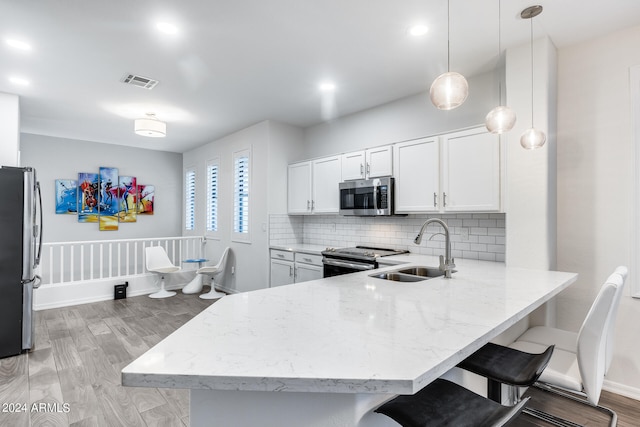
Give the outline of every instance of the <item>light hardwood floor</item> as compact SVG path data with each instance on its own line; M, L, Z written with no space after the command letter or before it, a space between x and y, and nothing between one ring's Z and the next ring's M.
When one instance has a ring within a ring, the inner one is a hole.
M0 360L0 408L0 426L10 427L35 426L188 426L188 390L134 388L121 386L120 370L215 301L199 299L197 295L178 295L167 299L153 299L143 296L35 312L35 344L33 352Z
M36 341L34 352L0 360L0 426L14 427L31 426L160 426L175 427L188 426L189 393L185 390L121 387L120 370L129 363L215 301L198 299L197 295L178 294L172 298L157 300L143 296L36 312ZM541 391L531 390L533 406L589 426L607 426L607 417L592 409L560 399ZM604 392L600 403L618 411L620 427L640 427L640 402L609 393ZM544 422L522 415L512 425L519 427L548 426ZM287 427L304 427L302 420L300 426L282 426Z

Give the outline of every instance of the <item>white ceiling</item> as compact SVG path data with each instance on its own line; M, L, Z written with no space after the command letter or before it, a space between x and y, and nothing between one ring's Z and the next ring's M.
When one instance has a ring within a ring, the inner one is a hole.
M428 89L433 79L446 69L447 23L447 0L188 0L174 1L142 0L0 0L0 36L26 40L34 47L30 52L17 51L0 42L0 92L20 94L21 132L171 151L183 152L263 120L272 119L304 127L322 122L325 118L348 114ZM546 35L560 48L640 23L640 1L636 0L540 0L545 12L533 20L535 37ZM498 44L498 0L451 0L450 25L451 69L469 76L490 70L496 63ZM519 17L520 11L533 3L529 0L503 0L501 9L502 43L503 48L529 42L530 24ZM151 111L167 124L167 138L146 138L133 134L133 120ZM152 91L125 85L119 80L129 72L161 81ZM331 113L326 111L317 85L323 80L333 80L337 86ZM156 21L172 21L181 28L177 36L162 35L155 28ZM407 35L408 26L424 22L429 28L427 35L416 39ZM16 87L7 80L10 75L24 76L32 82L26 87Z

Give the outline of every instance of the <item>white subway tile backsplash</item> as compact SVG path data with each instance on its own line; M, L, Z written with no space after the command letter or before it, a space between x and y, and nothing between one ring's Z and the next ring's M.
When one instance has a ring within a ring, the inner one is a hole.
M413 245L413 240L426 219L435 217L440 218L448 224L451 233L452 255L456 258L481 259L490 261L505 262L505 214L495 213L465 213L463 214L448 214L412 215L392 217L347 217L335 215L310 215L306 216L270 215L269 236L271 245L309 244L332 247L346 247L359 245L378 246L409 250L414 253L429 255L440 255L446 246L444 236L436 233L441 233L442 229L436 224L429 225L420 246Z

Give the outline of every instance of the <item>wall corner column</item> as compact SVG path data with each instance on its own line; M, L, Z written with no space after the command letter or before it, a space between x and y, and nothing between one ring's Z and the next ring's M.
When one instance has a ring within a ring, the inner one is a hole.
M20 162L20 147L19 142L20 136L19 103L19 96L12 94L0 93L0 165L9 166L19 166Z

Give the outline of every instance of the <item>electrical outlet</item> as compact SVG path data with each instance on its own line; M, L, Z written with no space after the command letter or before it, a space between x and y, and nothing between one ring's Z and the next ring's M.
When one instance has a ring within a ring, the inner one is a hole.
M461 242L462 241L468 241L469 239L469 228L465 227L464 227L460 229Z

